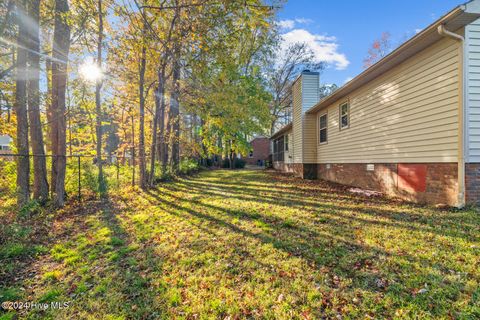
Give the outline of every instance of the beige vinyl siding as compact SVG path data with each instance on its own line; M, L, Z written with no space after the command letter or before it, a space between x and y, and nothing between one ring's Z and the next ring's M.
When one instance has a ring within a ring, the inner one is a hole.
M328 107L328 144L317 145L317 163L366 163L427 162L457 162L458 134L459 77L459 44L455 40L444 38L391 70ZM350 127L339 131L339 105L347 100L350 104ZM316 116L321 113L326 112L322 109Z
M293 120L292 131L293 163L302 163L303 159L303 126L302 103L302 78L300 77L294 84L292 88L293 96Z
M316 115L310 114L305 114L304 123L304 158L303 163L316 163L317 159L317 134Z

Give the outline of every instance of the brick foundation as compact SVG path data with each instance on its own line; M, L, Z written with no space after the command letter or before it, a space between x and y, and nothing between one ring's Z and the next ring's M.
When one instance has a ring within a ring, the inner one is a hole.
M480 163L467 163L465 167L465 190L466 202L467 204L480 205Z
M367 170L367 164L306 164L274 162L274 168L283 172L288 172L305 179L321 179L364 189L379 191L388 195L419 203L457 205L458 178L457 163L389 164L375 164ZM466 164L466 199L468 204L480 204L480 164ZM311 173L316 170L316 174Z
M428 163L424 164L374 164L374 167L369 171L366 164L318 164L318 178L346 185L383 192L388 195L395 196L411 201L422 203L455 205L457 202L457 190L458 180L457 163ZM476 172L480 178L480 165ZM399 176L399 165L402 169Z
M286 163L277 161L279 162L273 162L274 169L284 172L293 173L294 175L304 179L310 179L308 180L316 179L318 171L317 168L318 164L312 164L290 163Z

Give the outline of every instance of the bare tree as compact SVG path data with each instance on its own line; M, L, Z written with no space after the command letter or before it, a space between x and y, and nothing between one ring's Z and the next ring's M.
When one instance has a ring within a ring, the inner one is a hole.
M307 69L313 71L318 71L324 69L324 63L316 60L312 50L308 47L306 43L295 43L277 53L277 56L271 68L269 79L269 85L271 93L273 97L270 108L272 120L271 122L270 133L273 134L276 128L278 121L289 114L291 107L290 87L292 83L302 70Z
M330 95L338 89L338 86L335 84L322 84L319 89L319 93L320 99L321 99Z
M68 0L55 0L55 15L54 30L52 50L52 57L51 70L52 74L51 89L51 130L50 128L53 159L52 160L52 170L51 185L54 190L54 203L58 206L63 206L65 199L65 182L66 160L66 94L67 74L68 58L70 46L70 28L67 21L68 19L67 15L69 11Z
M34 156L33 160L34 170L33 196L42 202L47 201L49 189L47 178L46 163L42 126L40 118L40 96L39 92L40 70L40 59L39 20L40 0L30 0L28 8L28 13L31 20L28 26L28 47L29 51L28 56L28 81L27 85L28 93L28 113L30 124L30 137L32 145L32 149Z
M15 110L17 118L17 138L16 143L17 151L20 156L17 159L17 203L20 207L24 205L28 202L30 197L29 184L29 151L28 128L27 103L27 51L28 31L25 6L25 1L17 1L18 30L17 43L17 59L16 66L17 70L16 79L15 104Z
M383 32L380 38L374 41L368 51L368 55L364 60L364 68L367 68L374 64L381 59L391 52L392 46L390 33L386 32Z

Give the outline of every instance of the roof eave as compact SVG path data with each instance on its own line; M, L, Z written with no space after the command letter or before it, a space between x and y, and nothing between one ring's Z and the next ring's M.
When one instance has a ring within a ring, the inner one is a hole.
M344 97L358 88L374 79L389 69L401 63L410 57L419 52L440 39L440 36L437 31L438 26L442 24L454 30L458 29L473 21L480 16L480 9L468 3L457 7L401 45L396 49L338 89L335 92L321 100L315 105L305 112L310 114L315 113L327 106ZM478 1L473 2L478 5Z
M290 123L286 125L273 134L270 138L270 139L274 139L278 137L279 137L286 132L288 132L293 126L291 121Z

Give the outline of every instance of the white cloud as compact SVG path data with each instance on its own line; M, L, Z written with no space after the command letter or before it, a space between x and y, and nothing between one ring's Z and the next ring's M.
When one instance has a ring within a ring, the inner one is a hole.
M281 20L277 22L277 25L281 28L286 30L290 30L295 28L296 24L302 24L306 25L314 22L313 21L313 20L306 18L295 18L294 20L290 19Z
M422 29L418 28L413 31L415 31L415 35L416 34L422 31Z
M281 51L296 43L306 43L307 45L312 51L317 61L323 61L330 65L334 65L337 70L344 70L350 63L344 54L338 52L338 45L335 37L316 34L313 34L304 29L294 29L282 35L283 42L282 40Z
M313 20L312 19L304 18L296 18L295 21L296 22L300 24L308 24L313 23Z
M293 29L295 25L295 22L296 21L287 19L288 20L281 20L277 22L277 23L280 28L288 30Z
M344 84L351 81L353 78L354 77L347 77L345 81L344 80Z

